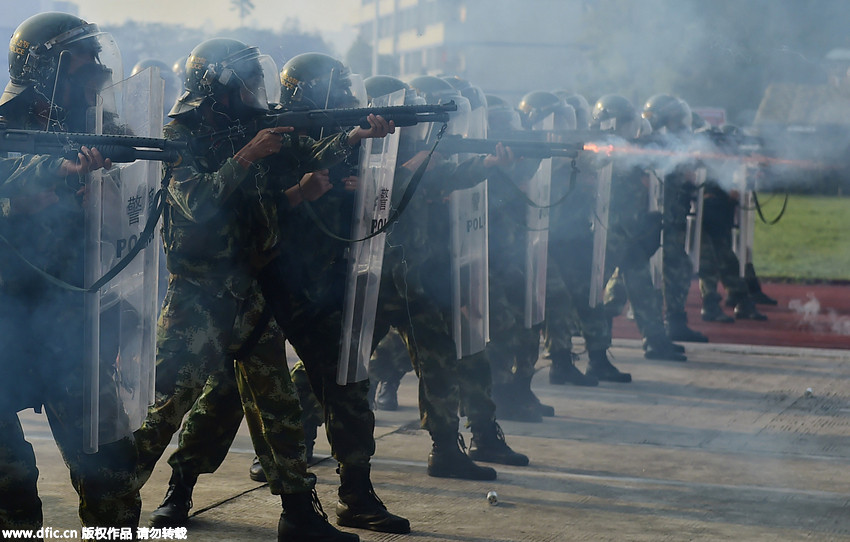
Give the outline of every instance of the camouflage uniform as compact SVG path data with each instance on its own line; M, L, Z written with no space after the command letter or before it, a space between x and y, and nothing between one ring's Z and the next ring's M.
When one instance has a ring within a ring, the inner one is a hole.
M664 178L663 241L662 254L663 294L668 320L686 320L685 304L693 275L693 266L686 250L687 218L691 208L691 202L695 196L695 186L693 182L693 167L680 166Z
M624 169L615 167L612 176L609 222L607 237L605 275L607 280L605 302L608 314L612 318L620 313L623 307L622 296L617 300L616 285L622 283L622 291L631 303L637 324L642 336L651 340L666 341L661 295L652 282L649 259L660 247L661 216L649 213L648 189L644 183L645 171L639 168Z
M344 255L347 243L329 238L315 226L307 213L301 207L289 211L281 223L283 269L276 276L270 265L270 280L277 281L281 276L285 281L285 304L289 313L288 318L279 324L301 360L293 369L292 374L304 413L302 422L310 424L310 430L324 422L334 457L344 466L367 467L375 449L374 436L374 416L368 405L368 381L340 386L336 382L346 271ZM210 446L226 452L239 425L239 417L223 432L208 433L205 427L211 422L199 420L233 404L235 389L230 385L228 397L221 391L203 396L191 413L181 434L181 446L169 461L173 467L193 469L183 457L185 445L191 458L196 456L192 451ZM347 238L351 215L351 194L335 183L335 188L311 205L331 230ZM282 349L277 363L285 366L285 359ZM197 472L213 472L221 460L211 468ZM343 173L332 173L332 178L341 179ZM204 431L194 431L195 427L203 427ZM199 466L207 462L201 459Z
M520 413L521 398L516 395L523 393L531 401L530 386L539 354L541 324L525 328L525 298L527 234L526 218L529 204L520 195L519 185L533 176L540 162L535 160L526 160L514 165L508 172L498 169L490 175L491 181L488 186L489 206L490 333L491 339L487 348L492 370L493 397L497 405L499 418L539 421L536 401L527 403L529 412Z
M611 345L610 322L602 303L591 309L589 304L592 264L593 240L591 217L595 210L596 179L592 162L578 165L580 172L576 185L563 203L554 207L550 215L549 252L547 275L546 323L544 333L547 351L552 355L564 348L571 348L572 321L577 323L588 351L606 351ZM553 203L559 200L558 191L563 192L569 184L570 167L564 166L553 170Z
M403 340L395 329L391 328L387 334L377 344L372 354L369 365L369 371L370 379L377 382L400 381L406 373L412 369L409 353Z
M481 353L458 360L452 332L452 320L450 284L449 224L447 194L454 188L462 188L482 182L486 175L481 158L474 158L457 165L446 162L437 165L423 177L417 193L395 225L389 229L373 345L377 344L386 334L391 326L395 327L406 343L416 373L419 378L419 407L422 426L434 437L450 435L456 440L459 423L458 410L462 407L473 433L495 423L495 406L490 398L491 375L486 353ZM405 185L405 168L398 168L396 185Z
M17 412L29 408L44 409L55 441L69 470L72 483L79 496L79 515L83 526L135 527L138 523L141 501L131 489L134 479L135 449L130 435L101 446L96 454L85 454L84 399L83 296L48 283L13 253L12 246L37 267L64 281L78 285L83 282L84 214L77 192L82 185L77 177L63 179L55 175L63 159L54 157L25 155L21 157L0 160L0 210L0 232L7 242L0 243L0 318L4 329L0 372L3 376L0 388L0 522L3 528L40 528L42 524L41 502L37 490L38 469L31 445L25 440ZM113 367L104 365L100 379L103 402L117 400ZM28 197L40 198L47 195L57 198L55 202L37 211L15 207ZM41 129L35 119L9 119L13 128Z
M169 179L163 234L170 274L169 288L158 326L156 399L143 426L136 433L140 459L140 477L143 484L186 414L191 409L212 377L220 378L216 372L231 371L234 357L259 323L267 305L258 283L271 273L269 262L280 264L275 251L280 241L278 215L285 182L269 175L269 171L291 171L289 164L296 162L309 172L339 161L349 153L341 135L315 143L307 138L283 136L283 151L246 169L232 157L233 144L228 141L210 147L205 155L182 154ZM312 489L316 478L307 472L300 406L286 367L283 336L272 326L261 337L249 358L236 361L236 382L255 448L274 495L301 493ZM174 121L164 129L167 139L185 140L202 127Z
M732 248L732 231L736 208L736 204L726 192L715 182L707 182L705 186L699 275L702 298L720 297L717 291L718 282L722 282L729 298L744 299L750 294L745 280L740 276L739 261Z

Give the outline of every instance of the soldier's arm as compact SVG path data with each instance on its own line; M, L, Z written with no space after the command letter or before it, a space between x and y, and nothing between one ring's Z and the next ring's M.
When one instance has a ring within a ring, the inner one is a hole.
M280 151L284 139L288 138L285 133L292 130L286 127L261 130L251 141L228 158L215 171L207 172L189 149L181 151L177 162L163 165L164 174L170 175L167 184L168 202L189 220L200 223L205 222L217 214L249 174L255 174L255 163L264 158ZM172 123L163 128L165 138L171 140L189 140L190 136L187 127Z

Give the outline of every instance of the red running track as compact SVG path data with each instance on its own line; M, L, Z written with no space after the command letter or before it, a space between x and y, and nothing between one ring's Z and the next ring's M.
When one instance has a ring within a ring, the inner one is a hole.
M740 320L730 324L703 322L700 316L701 304L697 282L693 281L689 295L687 309L690 327L706 334L711 342L776 346L842 349L850 349L850 284L820 284L774 283L762 282L762 290L780 303L776 306L758 305L759 311L767 316L768 320L763 322ZM613 326L613 337L618 338L640 339L635 323L624 316L615 318ZM732 315L733 309L723 306L725 313Z

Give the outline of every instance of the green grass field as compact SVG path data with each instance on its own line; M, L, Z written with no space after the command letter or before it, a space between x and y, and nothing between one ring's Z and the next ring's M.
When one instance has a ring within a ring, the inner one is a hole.
M784 216L776 225L768 226L757 218L754 238L754 265L759 276L797 280L850 280L850 198L791 195ZM781 208L783 196L764 194L760 199L765 216L769 220L776 216Z

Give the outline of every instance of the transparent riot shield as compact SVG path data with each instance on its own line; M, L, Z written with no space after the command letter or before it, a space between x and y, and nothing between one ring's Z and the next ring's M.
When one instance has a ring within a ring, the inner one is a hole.
M385 232L363 241L351 242L349 249L349 265L347 277L340 352L338 364L337 383L342 385L367 379L384 250ZM391 211L390 204L400 136L402 128L382 139L367 139L362 142L359 163L359 177L352 226L353 238L361 239L375 232L386 224ZM405 90L372 100L374 107L404 105Z
M120 439L140 427L153 400L155 355L155 324L157 313L157 275L159 252L157 246L148 246L119 274L97 292L85 295L85 325L87 389L86 449L90 452L97 451L99 446ZM160 162L137 161L92 173L86 191L86 249L85 284L91 285L118 263L139 240L149 215L154 211L154 195L160 183ZM115 111L104 110L103 101L95 108L93 133L119 133L161 138L164 83L156 68L150 68L114 86L114 95L120 98Z
M650 169L648 173L649 184L648 188L649 196L649 212L661 212L663 209L663 185L661 181L661 174L658 170ZM650 270L653 284L657 290L663 288L662 263L662 250L658 250L650 257ZM663 244L663 230L662 232L661 246Z
M733 249L739 259L739 273L741 277L745 276L746 265L752 264L755 219L755 209L752 186L749 181L752 170L749 165L743 164L734 172L733 183L737 190L740 198L736 220L737 227L733 232Z
M549 211L552 170L552 158L546 158L541 161L536 172L526 185L526 197L536 205L529 205L526 214L525 289L524 326L529 328L543 321L545 313L546 281L549 225ZM554 127L554 114L546 117L532 127L533 130L551 131Z
M695 185L698 187L696 199L692 203L691 213L687 216L686 243L686 251L690 258L692 265L693 273L698 275L700 268L700 258L703 216L704 192L704 185L707 171L705 167L698 167L695 172Z
M595 212L591 219L593 235L593 249L591 265L591 275L590 290L588 302L591 308L603 303L605 287L605 257L606 253L612 170L613 164L609 162L597 169L596 178Z
M451 243L451 268L453 317L453 330L457 359L480 352L484 349L489 338L489 281L487 180L475 186L451 192L449 200ZM481 107L468 111L465 130L461 133L466 137L486 139L486 108ZM461 155L460 160L468 158Z

